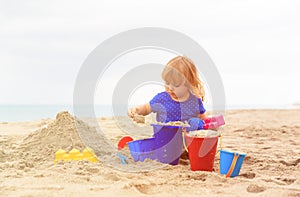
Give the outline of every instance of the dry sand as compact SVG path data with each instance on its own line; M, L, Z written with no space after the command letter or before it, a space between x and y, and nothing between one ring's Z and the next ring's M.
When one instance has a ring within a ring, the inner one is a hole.
M149 160L142 162L134 162L126 149L121 153L127 156L128 165L122 165L115 153L116 149L109 146L116 147L119 139L123 136L127 135L124 130L137 139L152 136L151 128L144 125L138 125L139 131L124 117L119 117L119 123L115 124L115 119L107 117L97 119L104 133L95 135L96 130L96 124L91 122L86 123L73 117L66 112L59 113L55 120L47 119L31 122L9 123L0 123L0 196L140 196L202 196L300 196L300 110L235 110L226 112L225 116L226 124L222 129L222 147L226 150L236 150L247 154L239 176L234 178L227 178L223 175L218 174L219 164L219 155L216 156L213 172L191 171L189 167L189 160L182 158L178 166L163 165L155 161ZM89 138L93 138L88 142L99 156L99 163L92 163L84 161L59 162L54 165L55 151L61 148L69 152L73 147L83 151L86 144L82 142ZM79 136L75 128L90 132L85 136Z

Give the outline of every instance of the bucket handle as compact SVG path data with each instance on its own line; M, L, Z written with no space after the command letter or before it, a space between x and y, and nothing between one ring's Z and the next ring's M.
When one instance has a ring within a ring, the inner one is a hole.
M230 177L235 167L238 157L239 157L239 153L234 153L234 156L230 167L228 172L226 176L226 178Z
M188 149L186 143L185 136L186 132L185 129L182 133L183 145L186 151L188 152Z

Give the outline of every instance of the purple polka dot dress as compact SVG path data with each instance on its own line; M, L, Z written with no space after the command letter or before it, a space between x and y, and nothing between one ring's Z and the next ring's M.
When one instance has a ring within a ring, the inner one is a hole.
M204 107L201 99L196 97L195 95L191 94L187 100L183 102L178 102L173 100L170 95L166 92L161 92L156 95L150 102L150 104L152 112L156 113L156 121L160 122L181 121L188 121L190 118L197 117L197 115L202 114L206 111Z

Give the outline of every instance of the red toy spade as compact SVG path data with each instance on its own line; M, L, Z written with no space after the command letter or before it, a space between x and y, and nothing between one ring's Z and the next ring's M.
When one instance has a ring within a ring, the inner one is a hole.
M125 136L121 138L118 143L118 150L120 150L124 148L127 143L133 141L133 138L129 136Z

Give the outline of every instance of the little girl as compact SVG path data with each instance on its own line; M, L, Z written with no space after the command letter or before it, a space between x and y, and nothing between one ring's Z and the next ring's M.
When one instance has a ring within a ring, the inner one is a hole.
M196 67L192 61L186 57L182 56L177 56L169 61L165 67L162 73L162 78L165 82L165 91L158 94L148 103L135 107L129 109L128 112L129 117L134 118L136 114L145 116L152 112L156 113L156 120L159 122L182 121L188 121L190 125L192 130L202 129L203 125L203 121L202 120L206 119L205 109L202 102L204 99L205 94L204 90L203 83L199 78L198 73Z

